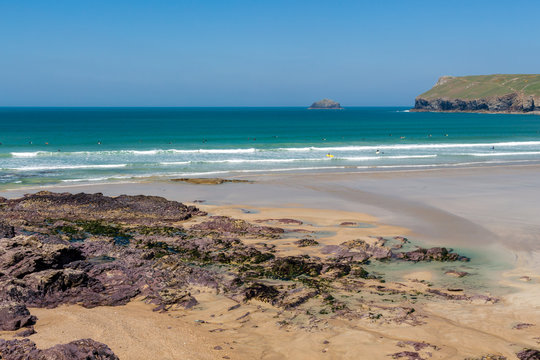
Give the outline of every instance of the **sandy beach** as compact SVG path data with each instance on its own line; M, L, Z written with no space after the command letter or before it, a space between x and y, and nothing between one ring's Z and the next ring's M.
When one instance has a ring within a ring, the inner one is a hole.
M478 359L489 354L515 359L518 350L540 347L540 224L538 217L540 210L540 166L494 167L351 173L313 173L246 175L231 178L250 180L254 183L226 183L219 185L200 185L162 181L135 183L66 186L46 189L53 192L102 193L107 196L130 195L154 195L196 206L211 216L226 216L253 224L282 227L287 235L264 241L280 256L308 255L313 258L330 259L332 254L322 250L355 240L376 246L378 239L407 238L415 247L445 246L470 258L470 262L385 263L372 261L366 268L371 272L384 274L385 283L375 279L362 280L363 288L372 289L361 296L369 305L369 316L360 316L364 304L350 294L341 298L357 315L322 314L310 318L305 314L322 308L317 298L303 312L291 311L257 300L242 302L209 288L193 286L190 290L199 303L191 309L174 308L166 312L151 311L155 307L137 298L122 306L100 306L90 309L77 305L63 305L53 308L29 308L37 316L36 333L29 337L40 349L82 338L90 338L105 343L122 359L360 359ZM437 295L421 297L414 294L428 294L431 289L442 289L444 294L467 294L466 301ZM16 198L39 189L24 188L0 193L4 198ZM297 240L307 237L318 245L299 247ZM203 220L196 218L181 223L190 228ZM241 239L248 245L259 246L261 239ZM3 339L14 336L13 332L1 332ZM466 271L467 277L451 276ZM376 306L381 314L370 313Z

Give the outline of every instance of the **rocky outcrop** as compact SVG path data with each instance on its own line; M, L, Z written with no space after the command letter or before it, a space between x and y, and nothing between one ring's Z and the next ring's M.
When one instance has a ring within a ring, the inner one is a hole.
M524 349L517 354L518 359L523 360L540 360L540 351L532 349Z
M308 109L343 109L339 103L329 99L322 99L322 100L314 102Z
M169 181L178 182L182 182L194 184L213 185L217 185L225 183L253 183L253 181L236 179L232 179L212 178L174 178L176 179L172 179Z
M525 113L535 111L540 111L540 103L536 103L534 98L530 96L526 96L516 93L506 95L476 99L445 98L427 99L421 97L415 98L415 105L413 110L418 111L443 111L466 112L521 112Z
M299 307L318 296L323 300L317 311L320 315L332 312L337 316L357 311L367 312L366 308L350 309L341 295L347 297L362 293L364 287L379 294L395 294L406 291L367 283L385 280L369 273L365 267L371 261L453 261L466 259L446 248L416 249L404 237L387 240L380 237L373 241L351 240L338 245L321 246L322 257L302 253L295 256L285 256L276 251L273 241L290 237L282 227L264 225L224 216L209 216L195 207L153 196L130 196L108 197L101 194L78 194L41 192L18 199L1 200L0 215L3 224L0 242L0 303L6 304L4 313L0 306L0 321L8 330L31 325L34 320L24 307L53 307L63 304L78 304L87 307L124 305L136 297L156 306L156 310L166 311L172 308L190 308L198 304L196 288L200 286L212 289L236 301L263 301L285 310L306 311ZM270 225L302 226L302 221L285 218L274 218L260 221ZM452 300L476 300L470 296L426 291L425 296L435 295ZM407 316L401 310L383 310L399 322ZM300 247L318 245L314 238L305 238L296 243ZM398 243L399 247L385 245L386 241ZM30 327L23 334L32 333ZM357 313L353 316L369 316Z
M493 75L461 76L462 77L446 76L441 77L431 89L417 97L412 111L433 111L456 112L528 113L540 111L540 74L495 74Z
M23 327L28 327L35 324L36 318L35 316L31 315L27 308L24 304L13 302L2 302L0 305L0 330L5 331L12 331L17 330Z
M0 340L0 359L9 360L101 360L117 360L119 359L107 345L90 339L84 339L73 341L69 343L60 345L56 345L48 349L43 350L37 349L36 344L27 339L21 340Z

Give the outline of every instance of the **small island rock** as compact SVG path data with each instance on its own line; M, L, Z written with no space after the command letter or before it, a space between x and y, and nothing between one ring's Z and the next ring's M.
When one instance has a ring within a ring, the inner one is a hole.
M314 102L308 109L343 109L339 103L329 99L322 99L322 100Z

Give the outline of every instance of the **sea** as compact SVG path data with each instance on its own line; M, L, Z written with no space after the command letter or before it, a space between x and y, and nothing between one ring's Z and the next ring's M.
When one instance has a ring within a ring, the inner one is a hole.
M540 163L540 116L499 114L409 112L406 107L349 107L343 110L310 110L298 107L246 108L4 108L0 108L0 188L85 183L131 181L185 177L222 177L270 172L274 173L326 171L383 171L390 170Z

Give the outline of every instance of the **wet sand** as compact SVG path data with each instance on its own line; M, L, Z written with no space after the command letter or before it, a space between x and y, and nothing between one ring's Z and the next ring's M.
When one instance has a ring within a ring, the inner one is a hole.
M287 174L241 177L255 182L208 185L162 182L127 184L73 186L47 190L77 192L101 192L107 195L134 194L157 195L187 203L202 199L206 202L195 204L214 215L228 215L254 222L258 220L271 225L270 219L289 218L300 220L302 224L279 225L307 229L315 232L317 241L329 245L356 238L369 240L374 236L404 236L423 244L455 247L472 258L471 265L478 274L463 278L464 283L484 294L496 294L500 301L494 304L478 301L451 301L437 298L413 304L422 325L384 323L363 319L326 318L319 324L305 324L301 316L291 319L286 313L267 304L254 301L229 311L236 302L206 289L194 289L200 304L194 310L177 310L166 313L152 313L152 307L136 300L125 306L88 309L76 306L64 306L54 309L30 309L39 318L35 334L30 337L40 348L80 338L89 337L107 344L123 359L179 359L245 359L306 359L311 358L346 359L388 359L390 354L414 350L411 345L397 344L401 341L421 341L433 344L418 351L422 357L437 359L461 359L480 356L490 353L515 358L515 353L524 347L540 348L540 201L540 168L536 166L520 167L516 166L463 169L352 174ZM383 268L404 286L412 288L422 281L462 281L444 275L445 267L438 264L409 266L397 269ZM298 248L294 237L276 240L275 245L283 255L294 255L302 252L318 255L317 248ZM3 197L18 197L29 189L0 193ZM359 226L341 226L341 222L354 222ZM533 324L519 329L514 328L519 324Z

